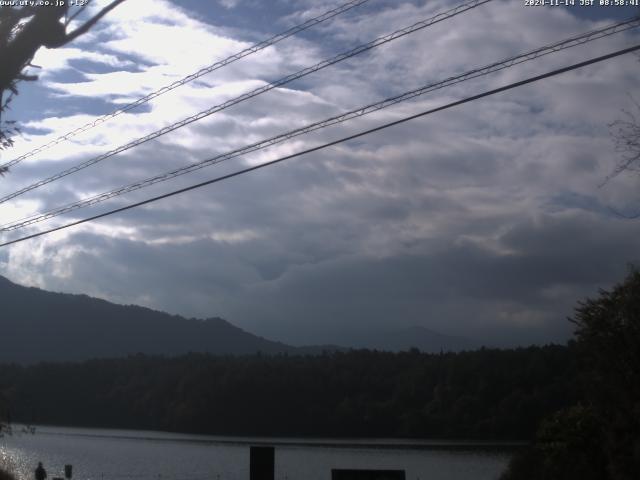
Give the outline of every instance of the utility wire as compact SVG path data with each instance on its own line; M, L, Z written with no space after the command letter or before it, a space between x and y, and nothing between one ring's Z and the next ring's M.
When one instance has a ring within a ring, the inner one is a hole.
M492 0L473 0L444 12L406 27L345 52L294 73L198 113L119 147L106 153L83 162L75 166L60 172L0 198L0 204L54 181L77 172L111 157L117 154L135 147L228 108L330 66L392 41L428 27L434 24L448 19L486 3Z
M519 81L460 100L388 123L330 142L267 162L247 168L200 183L106 212L50 229L9 241L0 244L0 248L6 246L42 236L58 231L105 217L157 201L225 180L279 163L307 154L318 151L416 119L431 114L525 85L619 56L632 52L640 50L640 44L601 56Z
M317 122L296 129L237 149L205 160L182 167L87 198L15 221L0 225L0 231L13 231L52 218L77 209L87 207L130 192L158 183L259 150L272 146L298 136L331 126L387 108L415 97L508 68L553 53L580 45L630 29L640 26L640 19L633 18L599 29L587 32L513 57L451 77L439 82L429 84L414 90Z
M340 6L280 33L230 56L201 69L183 78L152 92L145 96L119 109L98 118L18 157L1 165L0 168L13 166L32 156L42 152L79 134L89 130L113 118L134 108L144 104L157 97L174 89L250 55L260 51L285 39L317 25L365 3L371 0L351 0Z

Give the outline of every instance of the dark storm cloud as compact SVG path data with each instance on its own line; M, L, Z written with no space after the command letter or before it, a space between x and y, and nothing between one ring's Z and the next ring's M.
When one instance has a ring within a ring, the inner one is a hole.
M92 249L73 255L70 267L75 275L61 283L69 290L86 292L88 286L123 302L140 302L187 315L204 316L224 313L242 326L268 336L301 343L317 340L338 342L342 336L392 326L428 325L446 332L470 337L488 344L510 344L560 340L569 334L570 326L564 317L571 314L575 302L618 280L624 272L626 262L638 258L637 246L633 239L640 229L639 224L630 229L612 219L574 212L519 222L499 238L498 245L502 251L469 241L446 243L446 239L414 245L409 253L379 257L360 255L321 255L311 243L304 248L299 241L282 245L277 235L267 239L245 233L247 240L238 243L211 239L181 239L175 234L173 243L155 245L83 234L71 236L72 243L90 245ZM54 287L58 280L52 275L47 282ZM190 278L190 283L177 282L176 278Z

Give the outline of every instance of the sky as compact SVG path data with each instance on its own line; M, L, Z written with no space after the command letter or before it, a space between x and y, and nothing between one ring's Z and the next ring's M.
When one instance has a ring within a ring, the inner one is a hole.
M626 173L605 182L621 158L612 138L610 125L633 109L638 96L639 57L627 55L418 119L402 125L156 203L0 249L0 274L15 282L54 291L85 294L124 304L137 304L189 317L221 317L255 334L293 344L357 342L371 333L419 326L498 347L566 341L573 333L569 318L578 302L622 280L630 263L640 263L640 221L623 217L640 212L640 178ZM247 101L0 205L2 224L212 156L607 24L638 12L634 7L526 7L524 0L496 0ZM13 148L0 153L3 163L144 95L341 3L335 0L131 0L118 7L88 33L60 50L41 49L33 60L39 81L22 84L8 115L22 128ZM454 0L372 0L349 12L201 78L18 164L0 182L2 196L210 107L354 47L458 5ZM74 212L2 237L4 241L76 220L302 150L515 81L639 43L636 29L429 94L386 110ZM83 15L90 15L108 2L95 0Z

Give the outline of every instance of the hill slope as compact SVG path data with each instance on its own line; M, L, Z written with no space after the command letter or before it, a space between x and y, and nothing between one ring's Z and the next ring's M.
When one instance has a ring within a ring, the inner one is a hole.
M0 276L0 334L2 341L0 352L0 362L31 363L41 361L67 361L93 358L116 357L139 353L174 355L190 352L208 352L218 354L274 353L295 351L294 347L264 339L246 332L219 318L211 318L206 320L190 319L137 306L125 306L86 296L48 292L40 289L20 286Z

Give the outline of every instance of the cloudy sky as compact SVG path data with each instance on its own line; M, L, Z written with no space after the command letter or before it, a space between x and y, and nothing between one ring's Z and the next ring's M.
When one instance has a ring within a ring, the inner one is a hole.
M0 250L0 273L18 283L56 291L88 294L120 303L139 304L190 317L219 316L256 334L295 344L330 342L417 325L496 346L566 341L572 330L566 319L578 301L622 279L629 262L640 262L640 223L613 212L640 213L640 178L623 174L602 185L618 160L608 125L623 116L638 91L639 58L628 55L407 123L366 137L147 206ZM0 205L2 224L206 158L286 131L601 26L635 13L623 7L526 7L524 0L497 0L255 98ZM339 4L340 0L129 0L112 12L88 34L59 50L41 50L34 60L40 81L22 85L9 116L20 122L22 132L12 149L1 153L4 162L154 90ZM372 0L346 14L192 82L15 166L0 182L2 195L353 47L457 5L455 0ZM137 201L300 150L530 76L638 43L640 35L633 30L420 97L395 107L69 214L2 237L8 240ZM95 0L86 15L108 3Z

